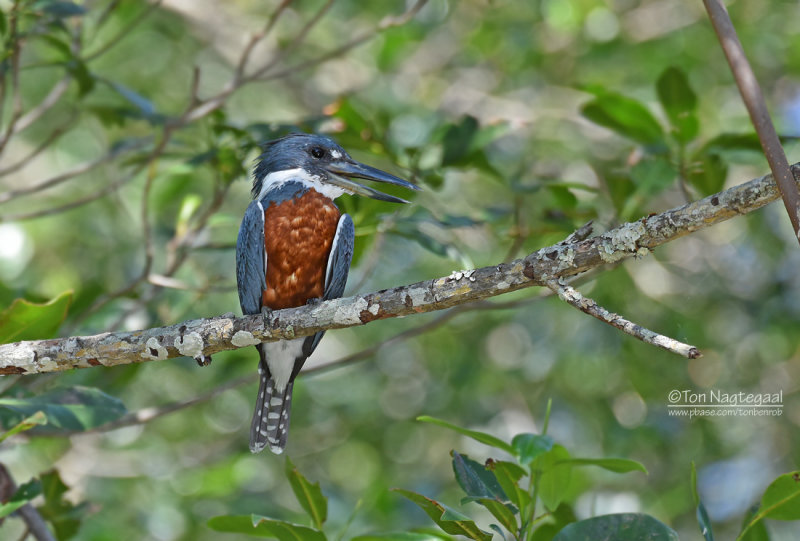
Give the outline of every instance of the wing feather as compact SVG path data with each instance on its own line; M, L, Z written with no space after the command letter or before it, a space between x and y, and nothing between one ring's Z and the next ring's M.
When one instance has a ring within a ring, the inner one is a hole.
M323 296L323 301L341 297L343 295L352 259L355 235L353 221L349 215L343 214L339 220L327 263ZM312 354L325 332L320 332L307 338L303 345L303 353L306 357ZM296 373L300 369L296 367Z
M240 304L243 314L255 314L261 311L263 292L266 288L266 267L267 261L264 240L264 214L263 207L259 201L252 201L247 209L241 224L237 241L236 255L237 283Z

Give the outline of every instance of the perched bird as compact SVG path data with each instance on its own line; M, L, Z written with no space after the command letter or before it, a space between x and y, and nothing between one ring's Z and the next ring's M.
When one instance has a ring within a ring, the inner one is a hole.
M292 134L266 144L253 173L252 201L247 208L239 232L236 251L237 281L241 309L245 315L303 305L313 302L342 297L353 253L354 227L351 217L339 211L332 200L343 194L361 195L388 202L407 203L404 199L385 194L350 179L357 178L378 181L414 189L419 189L405 180L353 160L344 149L328 137L308 134ZM324 333L320 332L308 337L258 344L260 384L250 431L250 450L255 453L267 446L276 454L283 453L287 440L293 382L307 358L313 353Z

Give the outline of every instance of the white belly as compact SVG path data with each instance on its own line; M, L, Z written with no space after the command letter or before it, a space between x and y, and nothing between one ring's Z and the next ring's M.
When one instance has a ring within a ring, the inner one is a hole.
M263 343L268 366L277 391L282 394L289 381L297 357L301 356L302 352L302 347L305 337L291 340L283 340L275 342Z

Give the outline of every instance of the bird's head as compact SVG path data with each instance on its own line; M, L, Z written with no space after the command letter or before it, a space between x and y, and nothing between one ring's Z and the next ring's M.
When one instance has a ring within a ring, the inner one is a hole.
M404 203L408 201L376 190L353 181L353 177L392 184L415 190L421 189L405 180L375 168L357 162L340 146L330 138L323 135L295 133L266 143L253 174L252 196L257 198L266 184L279 179L286 179L288 175L296 175L328 188L336 195L343 193L365 196L384 201Z

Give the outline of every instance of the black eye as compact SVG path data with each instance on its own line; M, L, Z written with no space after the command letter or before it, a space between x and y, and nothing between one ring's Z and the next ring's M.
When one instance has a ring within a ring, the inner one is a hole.
M311 155L317 159L321 159L325 154L325 150L320 147L312 147L310 151Z

